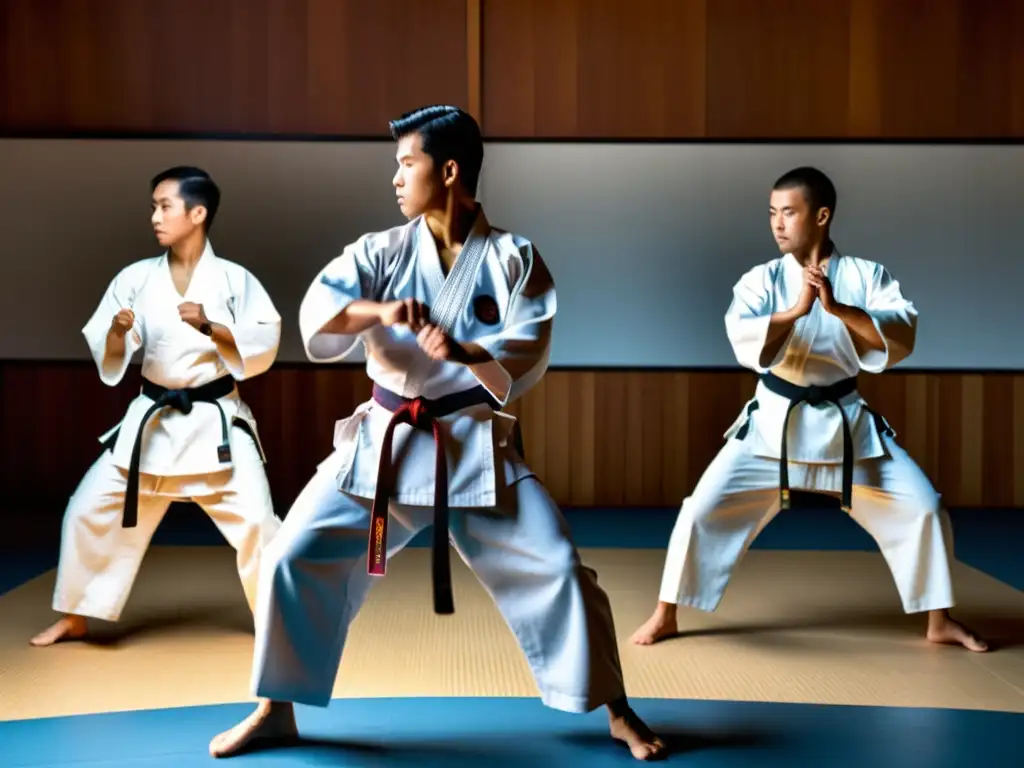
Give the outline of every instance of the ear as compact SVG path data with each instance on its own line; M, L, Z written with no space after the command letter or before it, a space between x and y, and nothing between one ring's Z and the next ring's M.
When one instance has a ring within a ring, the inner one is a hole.
M447 160L442 167L442 177L444 185L449 188L452 187L458 178L458 164L453 160Z
M826 207L821 207L818 211L816 222L819 227L823 227L829 223L831 217L831 213L830 209Z
M190 219L195 226L201 224L205 221L207 214L207 209L202 205L195 205L189 212Z

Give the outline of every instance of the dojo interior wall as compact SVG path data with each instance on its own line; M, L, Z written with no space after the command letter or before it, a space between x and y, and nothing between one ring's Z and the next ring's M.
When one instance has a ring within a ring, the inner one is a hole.
M88 4L11 0L0 6L0 111L4 246L0 389L7 513L58 517L67 495L96 454L96 436L119 418L139 374L117 391L101 386L76 334L115 265L152 248L139 186L183 142L228 185L220 231L227 252L241 242L288 319L313 269L356 232L394 223L386 120L415 104L440 101L458 104L478 115L489 143L483 198L495 222L531 233L555 268L563 297L554 371L515 409L524 422L528 456L561 503L580 505L678 504L713 456L754 381L730 360L720 317L738 270L772 252L764 209L765 187L783 166L817 161L839 181L842 247L889 263L922 309L922 345L908 366L861 383L953 506L1024 506L1024 378L1011 285L1022 284L1012 221L1020 208L1024 122L1024 2L876 0L766 4L756 0L593 2L578 0L320 0L183 1L169 6L108 0ZM361 368L316 369L295 361L294 335L272 373L244 385L270 456L268 472L280 505L287 505L329 448L333 422L369 393ZM593 266L615 262L623 225L637 232L625 242L650 269L637 278L647 300L631 318L613 304L623 280ZM948 332L958 340L949 356L941 339ZM988 334L970 335L971 324L988 323ZM730 231L735 249L711 235ZM944 298L955 290L964 298L952 308ZM424 66L423 44L437 57Z

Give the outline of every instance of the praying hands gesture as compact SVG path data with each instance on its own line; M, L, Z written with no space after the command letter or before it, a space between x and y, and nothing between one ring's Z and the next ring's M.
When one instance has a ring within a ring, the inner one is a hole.
M835 315L839 306L835 299L830 281L823 270L817 266L808 266L806 269L807 280L809 284L815 288L817 292L817 297L825 311L830 314Z

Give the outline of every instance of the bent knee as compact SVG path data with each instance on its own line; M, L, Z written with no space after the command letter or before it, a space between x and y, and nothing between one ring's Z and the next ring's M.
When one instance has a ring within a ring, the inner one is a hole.
M544 572L553 579L560 580L576 580L594 572L583 564L577 549L568 540L564 540L550 550L544 560Z

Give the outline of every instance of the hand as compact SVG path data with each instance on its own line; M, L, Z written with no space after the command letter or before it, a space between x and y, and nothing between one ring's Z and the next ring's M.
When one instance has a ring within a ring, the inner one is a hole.
M426 354L434 360L456 362L463 362L467 356L461 344L450 337L438 326L427 324L419 332L417 336L417 343Z
M190 302L185 302L178 306L179 313L181 320L198 330L202 324L208 322L208 320L203 309L202 305Z
M128 331L133 327L135 319L133 311L129 309L122 309L113 317L111 325L111 329L119 338L123 338Z
M831 284L828 278L820 267L813 266L808 268L808 279L815 287L817 291L817 296L822 305L823 309L830 314L835 314L838 304L835 300Z
M385 326L406 325L414 332L419 332L430 323L429 308L424 304L412 298L398 300L384 303L380 306L380 323Z
M815 300L819 294L818 285L814 282L811 271L814 267L805 267L803 271L803 286L795 304L790 311L797 317L801 317L809 313Z

